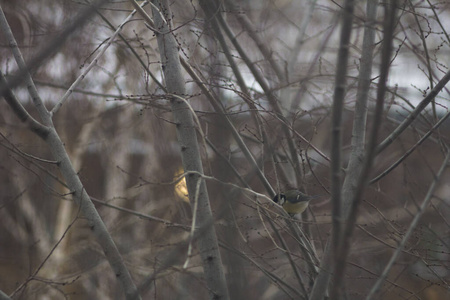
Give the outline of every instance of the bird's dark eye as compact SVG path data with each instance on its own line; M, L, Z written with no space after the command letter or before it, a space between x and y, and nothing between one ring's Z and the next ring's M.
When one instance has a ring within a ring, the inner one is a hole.
M277 194L272 200L276 203L280 203L281 200L283 200L283 203L286 199L286 196L283 194Z
M273 197L275 198L271 199L276 203L280 202L279 201L279 195L277 195Z

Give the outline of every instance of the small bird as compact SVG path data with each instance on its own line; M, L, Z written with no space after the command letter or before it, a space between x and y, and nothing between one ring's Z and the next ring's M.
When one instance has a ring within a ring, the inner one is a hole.
M310 196L303 193L298 190L289 190L282 193L276 195L272 200L282 206L287 213L292 216L296 214L300 214L304 212L308 206L310 200L315 198L318 196Z

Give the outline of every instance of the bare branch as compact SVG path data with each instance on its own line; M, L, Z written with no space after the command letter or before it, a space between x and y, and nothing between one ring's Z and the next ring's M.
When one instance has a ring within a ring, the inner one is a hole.
M341 187L342 179L342 117L344 105L344 100L346 92L346 86L348 67L348 60L350 45L350 40L352 29L354 2L353 0L346 0L341 11L342 25L340 35L340 43L337 58L337 64L335 76L335 84L332 108L331 141L331 188L332 210L332 224L331 247L334 258L333 265L335 269L338 262L337 250L342 242L342 224L343 220L342 209ZM340 286L336 284L336 290L334 296L339 298ZM323 293L326 291L322 290L317 293Z
M396 0L391 0L385 7L384 35L379 80L376 104L372 127L361 173L351 201L347 219L336 255L337 260L333 278L335 279L333 289L332 298L339 299L342 287L343 276L349 251L351 237L353 233L359 206L362 201L362 197L364 190L368 183L369 173L376 155L376 147L379 129L381 126L384 107L384 103L387 81L390 67L392 51L392 44L394 37L394 31L397 20L396 15L397 4Z
M196 171L203 175L203 170L197 138L194 119L191 111L185 101L169 95L174 94L181 96L185 94L185 83L182 76L177 42L171 32L171 13L168 3L164 0L154 1L156 7L152 8L154 23L160 32L156 33L165 80L168 96L171 101L172 110L176 124L177 135L180 146L183 166L185 171ZM219 251L217 238L214 226L208 226L205 231L199 238L198 243L204 271L204 276L209 288L210 296L216 299L229 299L229 296L221 256ZM196 203L198 200L198 216L197 223L200 226L213 220L206 184L200 176L196 175L191 175L186 178L191 207L194 211L197 207ZM200 181L200 187L196 186Z
M29 126L30 130L38 135L40 138L45 139L49 133L49 129L33 118L24 107L20 103L11 89L2 72L0 70L0 89L2 92L1 96L4 98L15 114L20 120Z
M93 67L97 65L100 58L112 44L120 33L125 25L135 15L137 11L133 10L128 16L118 27L111 37L109 37L108 41L102 48L91 62L77 79L73 83L66 92L56 104L51 111L52 116L57 113L64 103L74 91L89 72ZM148 2L144 1L141 5L142 7Z
M367 113L367 106L373 57L375 33L374 24L376 20L377 8L378 0L372 0L367 2L366 8L367 14L367 19L365 23L363 46L363 51L361 59L361 68L359 80L357 100L353 127L352 150L348 167L342 190L344 202L342 207L345 215L349 204L349 199L351 199L354 191L355 181L359 178L362 166L361 162L364 150ZM328 284L332 269L330 265L337 242L333 243L329 239L326 245L321 264L321 269L314 285L311 298L314 299L321 299L325 293L325 288ZM335 234L338 234L337 229ZM335 208L340 210L342 208Z
M409 126L430 103L434 99L450 80L450 71L448 71L436 85L420 103L416 107L398 127L387 137L378 145L377 150L378 154L387 148L403 131L409 127Z
M11 298L2 291L0 289L0 300L12 300Z
M3 10L0 5L0 26L7 40L15 58L16 62L19 67L19 71L24 74L25 80L27 87L35 106L38 111L40 116L44 122L45 125L49 125L48 122L48 112L43 102L38 93L35 85L20 50L13 34L4 14Z
M428 191L424 199L417 212L415 212L414 218L408 228L401 241L398 245L395 251L386 265L382 273L376 282L373 286L366 298L366 300L373 299L388 275L393 265L403 250L407 241L408 241L410 237L413 232L431 200L440 180L441 180L444 172L447 168L450 160L450 152L449 150L445 158Z
M411 154L426 140L430 137L432 133L436 131L437 127L438 129L450 115L450 112L447 112L422 138L414 145L409 149L394 163L384 171L370 181L370 185L371 184L375 183L388 174L404 161L407 157Z
M97 8L104 4L108 0L98 0L93 3L91 8L90 6L80 11L76 16L76 17L69 21L67 26L62 29L57 36L50 41L44 44L45 45L27 65L26 63L27 68L19 70L9 81L8 88L13 89L22 83L27 72L32 72L45 62L44 61L53 56L56 52L61 46L70 36L74 32L83 26L91 17L95 11L92 7L93 7ZM4 90L7 87L0 86L0 95L4 95Z

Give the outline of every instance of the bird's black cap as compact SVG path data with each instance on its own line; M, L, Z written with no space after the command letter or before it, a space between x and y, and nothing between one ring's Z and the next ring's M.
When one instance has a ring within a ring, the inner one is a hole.
M273 199L272 200L276 203L278 203L280 199L286 198L284 197L286 196L282 193L275 195Z

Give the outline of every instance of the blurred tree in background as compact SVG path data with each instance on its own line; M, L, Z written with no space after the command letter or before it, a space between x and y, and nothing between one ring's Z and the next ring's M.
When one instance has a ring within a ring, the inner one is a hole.
M0 147L0 299L139 299L187 299L444 299L450 297L450 193L448 165L449 121L449 24L450 4L445 1L333 1L313 0L136 1L44 0L32 2L2 0L0 64L1 76ZM278 192L293 188L318 196L303 215L292 219L270 200Z

